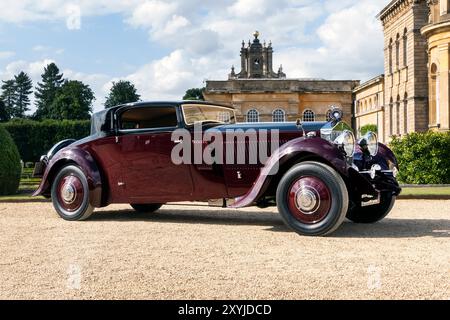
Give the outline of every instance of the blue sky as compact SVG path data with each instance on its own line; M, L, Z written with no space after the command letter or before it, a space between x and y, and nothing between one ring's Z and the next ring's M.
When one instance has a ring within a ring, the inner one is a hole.
M112 81L124 78L135 83L143 99L180 99L187 87L202 86L205 79L225 79L233 63L239 70L239 48L242 40L249 41L254 30L260 30L261 40L272 41L275 50L274 59L275 69L282 63L288 78L368 79L383 72L383 42L381 24L374 17L390 0L325 0L317 1L295 0L218 0L214 1L186 0L165 1L161 0L80 0L76 1L48 0L35 1L27 0L0 0L0 79L6 80L22 70L30 74L34 82L38 81L45 65L51 61L56 62L67 78L82 80L89 84L96 93L95 111L101 108Z

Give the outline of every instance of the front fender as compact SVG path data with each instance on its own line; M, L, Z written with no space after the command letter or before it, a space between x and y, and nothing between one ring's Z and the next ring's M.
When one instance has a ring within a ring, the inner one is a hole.
M239 208L248 206L255 202L260 196L273 178L278 173L278 169L287 161L299 154L308 154L324 160L342 175L348 176L347 164L345 157L339 149L333 144L326 140L319 137L301 137L290 141L283 145L273 153L266 163L252 188L248 191L246 195L236 198L234 203L230 207L235 208Z
M39 188L34 192L33 196L43 195L50 198L51 190L51 184L59 169L68 164L74 164L80 167L87 179L90 193L90 204L95 207L100 207L102 203L102 181L99 169L94 159L89 152L78 147L71 147L69 146L57 152L50 161L45 171Z
M377 156L378 156L382 158L386 161L388 166L386 169L392 169L389 165L389 163L393 163L391 164L394 165L397 170L399 170L398 162L392 150L384 144L380 143L379 144L379 150Z

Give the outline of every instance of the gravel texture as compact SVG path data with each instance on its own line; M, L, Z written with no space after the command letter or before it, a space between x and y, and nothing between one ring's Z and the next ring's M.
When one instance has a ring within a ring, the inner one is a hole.
M399 200L390 216L380 223L369 225L357 225L347 221L331 236L320 238L301 237L285 228L275 208L233 210L187 205L166 205L157 214L136 214L126 205L113 205L97 211L90 220L83 222L67 222L58 218L50 203L0 204L0 299L237 299L416 299L450 299L450 201Z

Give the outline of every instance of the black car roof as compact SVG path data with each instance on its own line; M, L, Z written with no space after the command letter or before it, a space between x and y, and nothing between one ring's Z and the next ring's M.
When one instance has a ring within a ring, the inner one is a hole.
M231 105L226 105L226 104L195 100L183 100L181 101L143 101L124 104L119 105L106 109L111 111L123 107L157 107L163 105L178 105L189 104L208 105L225 107L229 108L234 109ZM105 110L101 110L103 111L96 112L98 113L105 112Z

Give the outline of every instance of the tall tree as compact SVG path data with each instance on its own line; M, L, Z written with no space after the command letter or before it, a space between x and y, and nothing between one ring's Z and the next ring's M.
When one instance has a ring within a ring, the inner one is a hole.
M105 104L105 108L109 108L118 105L133 102L139 101L140 97L134 85L129 81L120 80L116 83L114 81L109 94L106 98Z
M28 75L22 71L17 75L15 77L15 96L16 98L14 106L12 110L11 115L13 117L21 118L25 117L25 112L29 110L30 101L29 96L32 92L32 81Z
M15 105L16 101L15 81L13 80L8 80L6 81L2 81L2 87L1 85L2 93L0 99L3 101L5 109L8 119L12 117L12 111Z
M93 92L88 85L83 84L82 82L73 80L69 81L66 80L57 92L51 107L50 117L54 119L60 119L81 120L90 118L90 113L92 110L92 103L95 99Z
M203 91L206 89L204 88L190 88L192 89L188 89L183 97L183 100L204 100Z
M36 101L36 105L37 109L34 116L37 119L41 119L50 118L50 114L51 112L50 108L56 96L57 92L63 83L64 82L63 75L55 63L50 63L44 68L44 72L41 76L43 81L37 84L35 95Z
M9 115L6 109L6 107L3 101L1 99L0 102L0 122L5 122L9 120Z

